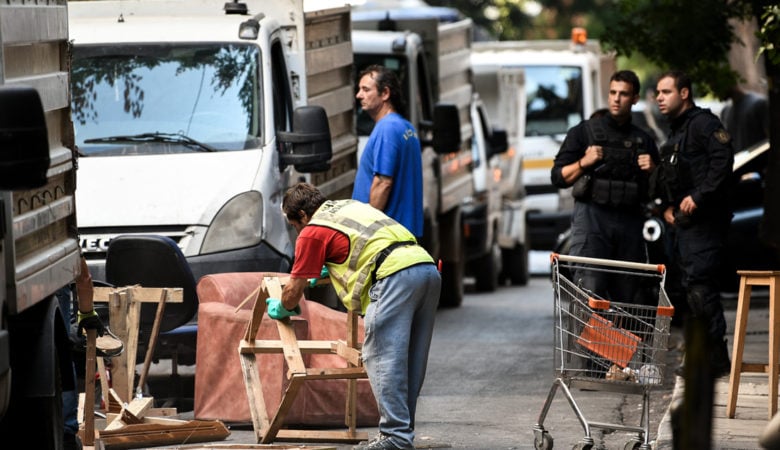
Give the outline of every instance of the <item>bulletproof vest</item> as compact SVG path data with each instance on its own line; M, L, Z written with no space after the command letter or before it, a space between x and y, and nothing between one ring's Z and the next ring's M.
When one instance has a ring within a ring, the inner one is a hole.
M605 126L603 120L588 120L586 128L589 135L590 144L600 145L603 150L603 159L592 171L582 177L579 186L575 183L576 194L573 193L577 199L615 208L635 208L646 196L646 186L641 180L636 156L646 151L641 137L635 136L626 136L613 128Z
M590 120L586 123L591 145L601 145L603 152L603 162L593 170L593 178L627 181L636 181L640 171L637 162L637 156L646 151L642 138L638 136L626 136L613 128L605 126L604 120Z
M651 194L668 202L674 202L694 185L689 167L682 156L687 140L690 120L705 110L700 110L691 113L680 128L681 132L676 134L660 147L661 163L651 178Z

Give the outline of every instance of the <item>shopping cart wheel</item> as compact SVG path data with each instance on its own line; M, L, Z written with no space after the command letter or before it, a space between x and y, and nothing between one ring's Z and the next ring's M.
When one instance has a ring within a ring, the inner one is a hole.
M549 432L541 430L534 430L534 446L535 450L553 450L553 439Z
M632 439L625 444L624 449L625 450L639 450L641 449L642 441L636 439Z
M594 446L594 442L581 442L575 445L574 444L573 450L592 450Z

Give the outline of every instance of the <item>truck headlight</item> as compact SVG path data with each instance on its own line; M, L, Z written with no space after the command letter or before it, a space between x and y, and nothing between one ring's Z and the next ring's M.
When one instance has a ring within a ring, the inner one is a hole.
M238 195L225 204L215 217L208 229L204 238L201 251L203 254L249 247L260 243L262 235L263 202L261 194L255 190Z

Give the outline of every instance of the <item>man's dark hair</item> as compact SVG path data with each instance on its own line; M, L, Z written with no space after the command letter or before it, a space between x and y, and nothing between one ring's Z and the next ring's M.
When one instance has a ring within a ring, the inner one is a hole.
M633 95L638 95L640 91L640 82L638 77L633 71L629 70L623 70L616 72L611 76L610 81L625 82L631 84L633 89Z
M406 105L403 99L400 82L395 72L383 66L374 64L367 67L360 73L359 79L366 75L370 75L375 82L377 88L380 93L387 89L389 90L390 94L389 100L394 110L402 116L406 116Z
M683 88L687 88L689 92L689 96L692 101L693 95L692 81L685 72L678 70L671 70L661 74L658 78L658 80L669 77L674 80L676 89L680 92Z
M282 207L283 212L289 221L295 221L301 220L301 211L305 212L310 218L326 200L325 196L314 186L307 183L298 183L287 190L283 198Z

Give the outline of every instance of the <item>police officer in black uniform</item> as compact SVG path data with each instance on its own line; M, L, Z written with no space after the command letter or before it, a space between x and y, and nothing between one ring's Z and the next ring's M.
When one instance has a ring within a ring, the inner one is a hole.
M573 187L572 192L575 202L572 218L571 255L639 262L646 262L647 256L642 235L644 216L642 207L648 200L648 177L660 159L653 137L631 123L631 107L639 100L640 84L635 72L624 70L613 74L610 79L607 114L591 118L570 129L555 159L551 174L552 183L559 188ZM602 272L580 270L574 272L574 281L602 297L621 302L643 302L638 296L636 279L612 275Z
M663 201L665 222L675 227L672 259L679 262L683 274L682 281L691 315L702 319L706 324L711 371L716 378L730 373L730 364L727 344L724 338L726 327L717 275L732 214L730 198L733 185L733 152L730 137L717 117L707 109L703 109L694 105L691 79L678 70L661 74L657 84L657 102L660 110L670 121L671 129L668 141L661 147L662 161L652 178L653 194Z

